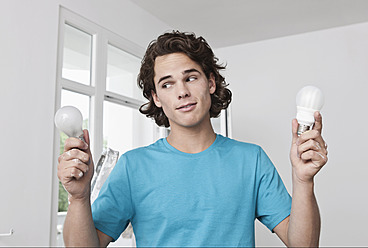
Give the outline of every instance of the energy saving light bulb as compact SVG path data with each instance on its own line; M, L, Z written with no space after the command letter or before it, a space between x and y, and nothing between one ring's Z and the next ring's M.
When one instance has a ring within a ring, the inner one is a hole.
M324 103L324 96L321 90L314 86L305 86L298 92L296 97L297 113L296 118L299 124L298 131L298 135L300 135L311 128L315 121L314 116L314 112L320 111Z
M55 115L55 119L54 119L56 127L70 137L76 137L81 139L84 140L83 135L82 126L83 122L83 118L81 112L76 108L72 106L64 106L57 111Z

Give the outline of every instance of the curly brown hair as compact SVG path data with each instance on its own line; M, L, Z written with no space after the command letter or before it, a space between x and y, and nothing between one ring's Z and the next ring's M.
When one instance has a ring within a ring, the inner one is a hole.
M150 43L143 58L139 74L137 78L138 85L143 91L143 96L149 100L149 102L142 105L139 110L140 112L148 117L154 118L157 125L168 127L170 126L169 121L163 110L155 105L152 94L152 91L156 93L154 81L154 70L155 60L157 57L173 53L183 53L199 65L200 65L207 78L209 79L211 74L214 76L216 85L216 90L211 96L211 100L210 117L218 117L222 109L226 109L229 105L231 101L232 94L230 90L226 88L227 86L225 79L220 73L219 71L225 69L226 65L217 64L218 58L214 56L214 54L211 48L203 37L198 37L193 33L189 33L176 31L172 31L161 35Z

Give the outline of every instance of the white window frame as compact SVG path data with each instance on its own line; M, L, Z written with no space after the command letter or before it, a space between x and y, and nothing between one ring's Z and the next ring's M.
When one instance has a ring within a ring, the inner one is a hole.
M138 58L142 58L145 50L132 42L111 32L96 24L62 7L60 9L59 38L57 79L56 102L56 109L60 109L61 99L61 90L63 89L90 96L91 97L90 112L90 123L89 129L92 137L91 144L92 153L97 156L103 152L103 133L101 132L103 125L103 104L104 100L112 102L137 109L145 102L139 100L112 92L106 90L106 80L107 48L108 44L112 45ZM61 71L63 59L64 24L68 24L89 34L92 36L92 44L91 77L91 85L86 85L62 78Z
M112 92L106 90L107 58L108 45L114 46L140 59L143 57L145 50L134 43L100 26L61 6L60 5L57 69L56 82L55 113L61 106L61 94L62 90L66 90L85 95L90 97L89 130L91 134L91 150L95 160L96 160L103 150L103 107L104 101L112 102L124 106L138 109L144 102L139 100ZM87 33L92 36L91 67L91 85L86 85L63 78L62 77L64 38L65 23ZM55 172L53 187L53 197L51 223L51 245L56 245L56 239L58 230L57 229L58 183L58 179ZM59 155L60 136L59 132L55 127L54 138L54 156L56 159ZM160 129L156 127L156 138L162 135ZM57 168L57 159L54 165Z

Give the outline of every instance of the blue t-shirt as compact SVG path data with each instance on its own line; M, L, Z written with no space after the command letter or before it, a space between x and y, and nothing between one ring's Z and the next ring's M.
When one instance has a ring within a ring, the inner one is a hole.
M131 221L138 246L241 246L255 246L254 227L256 218L271 230L290 214L291 204L291 198L286 189L273 164L263 150L257 145L241 142L218 135L215 142L207 149L199 153L193 154L184 153L171 146L166 139L161 139L149 146L140 148L127 152L121 157L102 188L98 197L92 206L92 211L95 227L116 240Z

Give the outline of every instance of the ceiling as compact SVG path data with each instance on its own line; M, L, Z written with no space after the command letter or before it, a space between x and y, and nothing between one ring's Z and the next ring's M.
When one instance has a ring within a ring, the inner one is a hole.
M203 36L210 44L214 48L218 48L268 39L342 26L364 22L368 22L368 0L130 0L174 29L182 31L194 32L198 35Z

